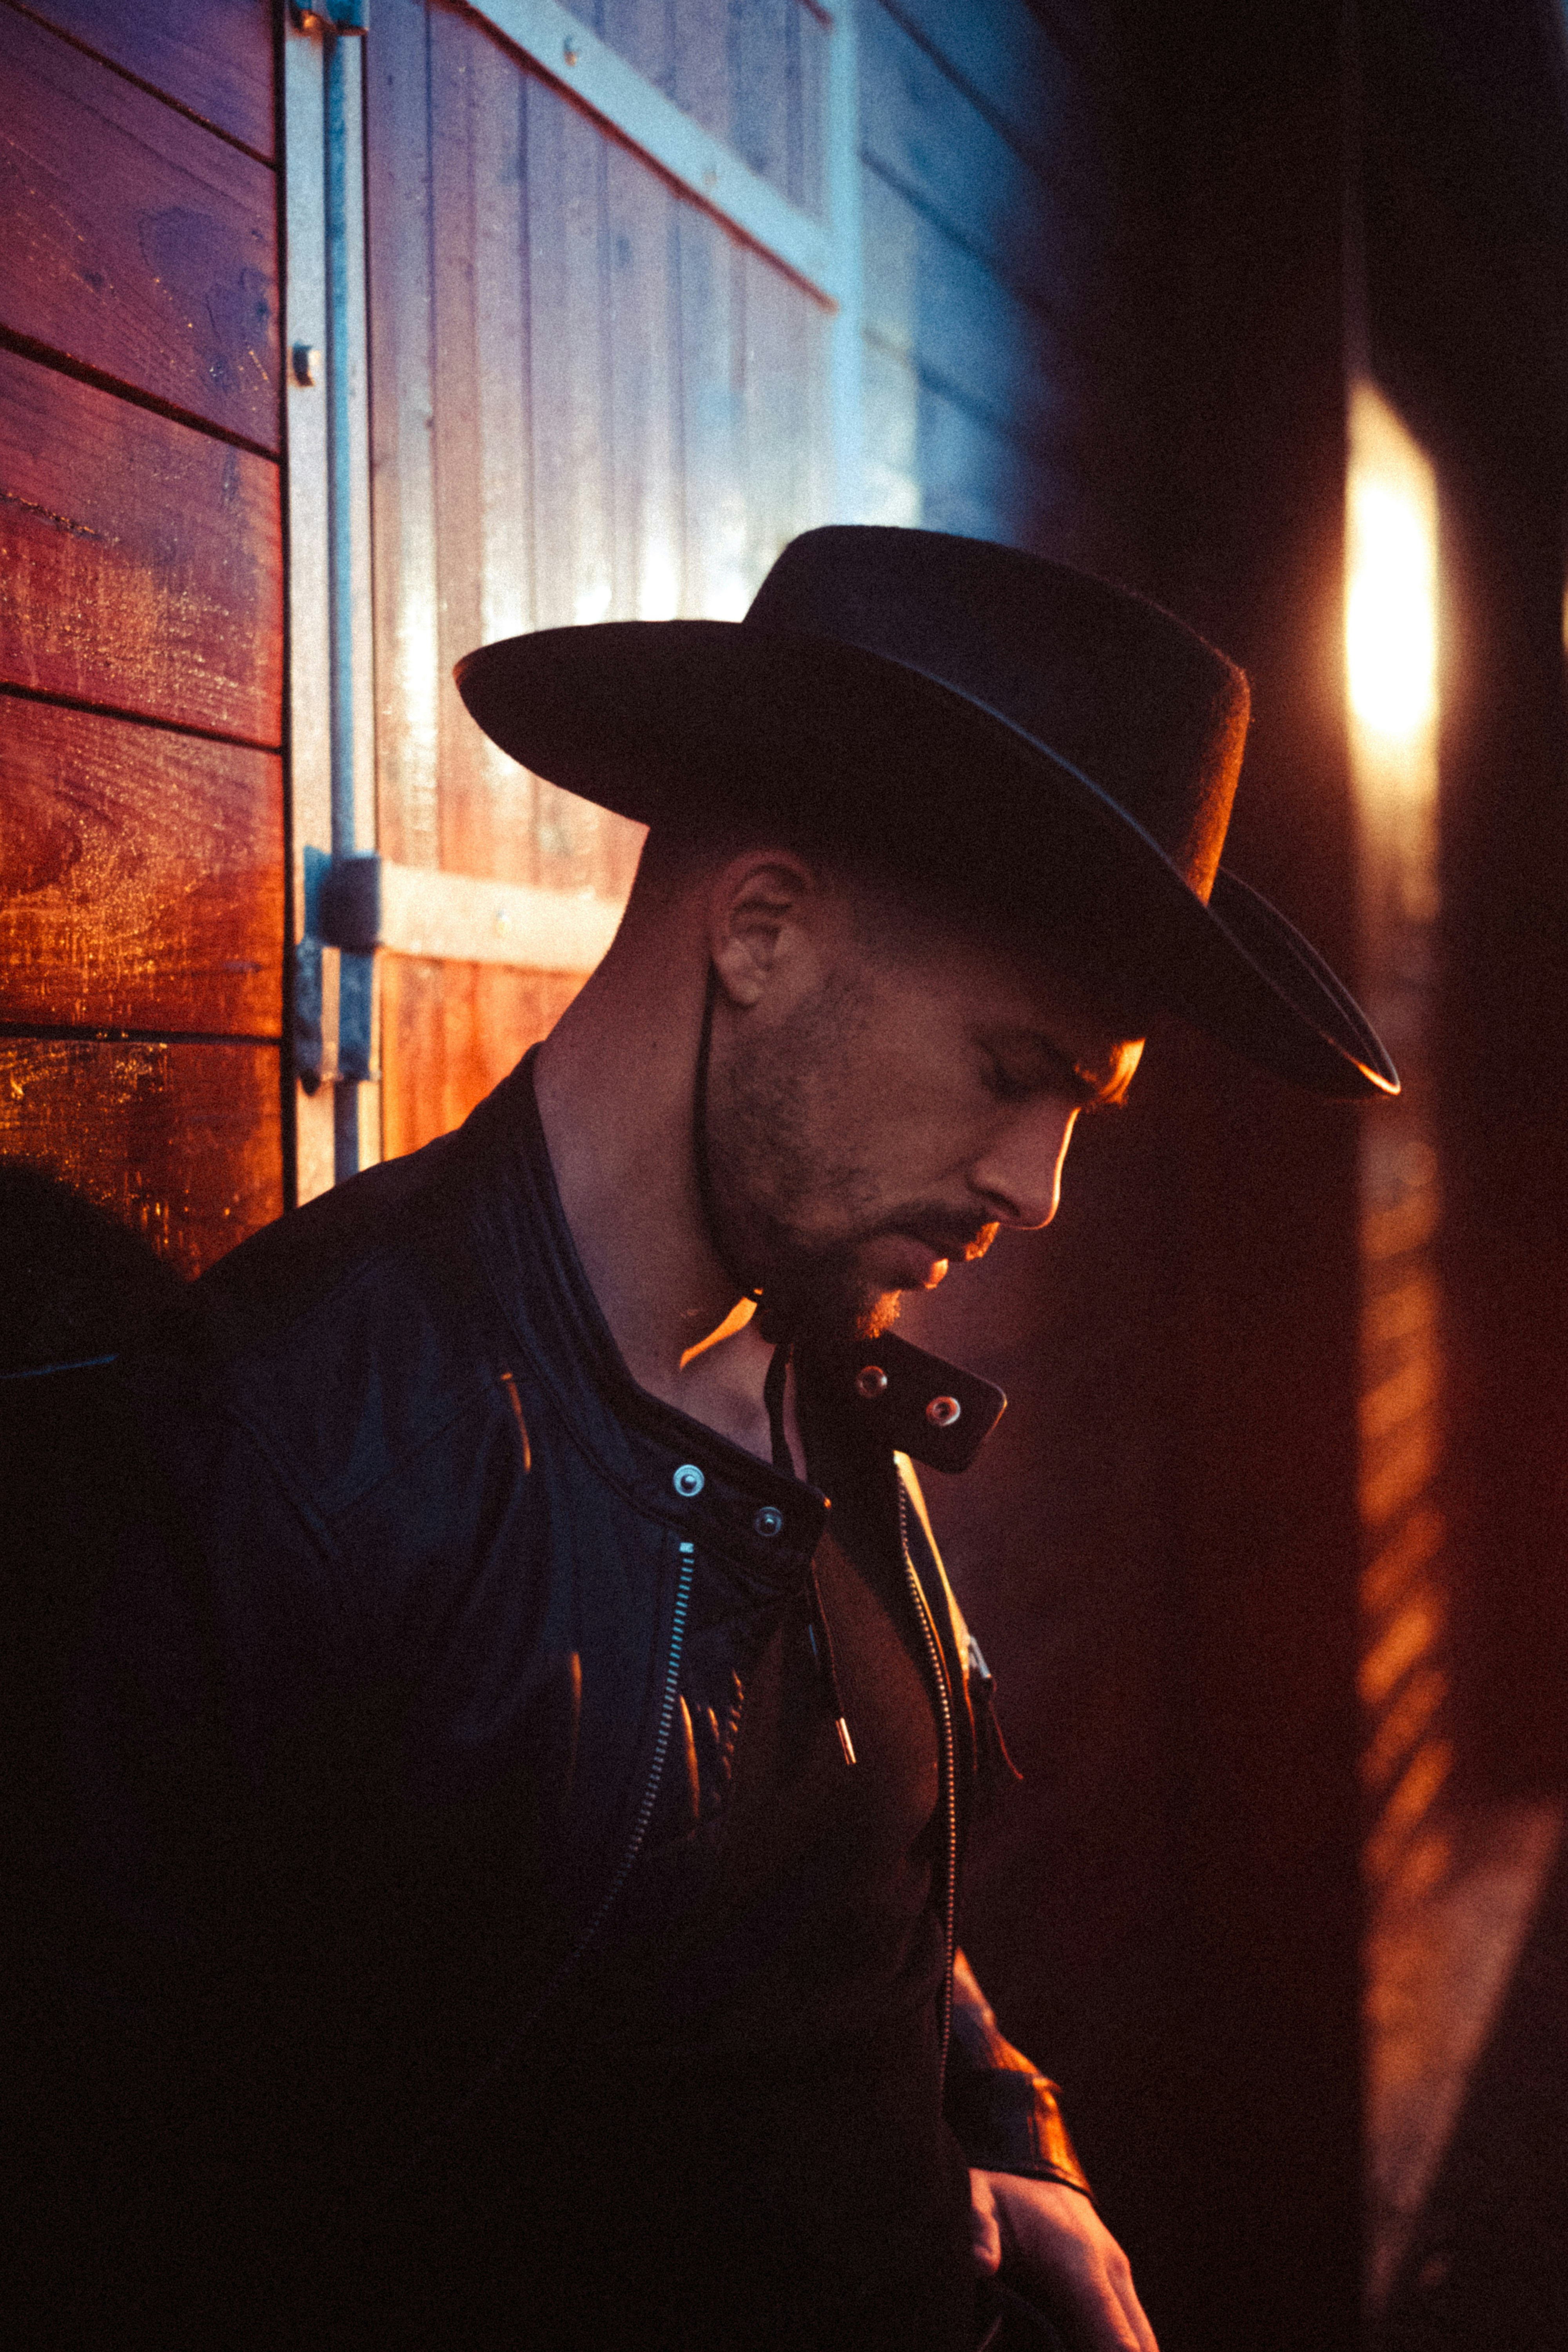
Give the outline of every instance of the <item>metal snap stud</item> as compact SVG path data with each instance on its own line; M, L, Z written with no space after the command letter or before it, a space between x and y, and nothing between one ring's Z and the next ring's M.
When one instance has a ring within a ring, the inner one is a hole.
M686 1499L693 1498L701 1493L705 1485L704 1473L694 1464L683 1464L673 1473L673 1486L678 1495Z
M951 1395L939 1395L929 1402L926 1408L926 1417L937 1428L943 1429L953 1425L961 1416L962 1409L960 1402Z
M758 1510L754 1517L753 1527L758 1536L766 1538L776 1538L782 1531L784 1524L783 1513L776 1507L765 1505Z
M887 1373L879 1365L868 1364L860 1370L856 1378L856 1388L861 1397L868 1401L877 1399L886 1392L889 1384Z

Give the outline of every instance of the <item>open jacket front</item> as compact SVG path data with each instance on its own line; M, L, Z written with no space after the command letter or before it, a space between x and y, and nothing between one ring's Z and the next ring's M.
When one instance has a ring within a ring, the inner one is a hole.
M208 2129L279 2204L341 2210L347 2183L371 2201L439 2150L450 2121L571 2010L574 1987L617 1937L629 1888L673 1907L694 1900L723 1838L736 1732L753 1662L779 1611L799 1595L829 1510L826 1499L636 1387L582 1275L556 1197L526 1064L452 1136L364 1175L251 1239L197 1286L188 1328L110 1375L161 1470L159 1498L137 1503L69 1673L70 1801L80 1859L66 1904L85 1978L96 1975L163 2069L162 2036L205 2083ZM952 1945L959 1854L976 1779L1000 1764L985 1674L943 1576L895 1422L966 1377L903 1346L890 1405L859 1400L849 1366L802 1363L803 1406L837 1414L896 1519L941 1735L944 1862L931 1875L949 1962L940 2006L949 2119L970 2162L1082 2184L1047 2084L1005 2042Z

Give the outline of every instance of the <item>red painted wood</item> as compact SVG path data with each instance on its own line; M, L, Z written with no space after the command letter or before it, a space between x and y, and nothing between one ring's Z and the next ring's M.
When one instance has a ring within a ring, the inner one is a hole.
M268 158L275 152L273 12L269 0L139 0L131 7L121 0L30 0L25 13L42 19L143 81L217 130Z
M0 1019L65 1025L279 1035L281 1030L284 887L281 761L274 755L10 697L0 697L0 771L5 817L0 831Z
M274 172L29 19L5 10L0 16L5 47L0 65L0 210L7 227L0 245L0 325L158 400L272 450L281 432Z
M197 1273L283 1209L280 1094L278 1048L255 1044L121 1044L105 1041L0 1038L0 1157L19 1158L54 1170L136 1228L187 1273Z
M0 352L0 681L273 746L281 740L282 588L279 474L275 465L9 352Z

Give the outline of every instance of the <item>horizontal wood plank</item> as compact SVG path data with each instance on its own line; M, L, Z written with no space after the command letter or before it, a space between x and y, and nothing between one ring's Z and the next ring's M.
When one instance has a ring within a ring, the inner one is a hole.
M273 10L269 0L138 0L132 7L121 0L27 0L26 10L145 82L216 129L269 159L275 152Z
M1083 386L1076 352L1051 320L1016 296L984 263L876 173L868 169L863 173L864 329L920 371L946 380L953 391L1000 425L1038 446L1057 443L1073 429Z
M529 1046L549 1033L582 983L574 977L485 965L458 965L387 954L381 960L384 1152L390 1159L414 1150L455 1127L515 1066Z
M279 467L9 352L0 351L0 681L275 747L281 734L282 586Z
M1014 144L1048 174L1070 185L1114 168L1114 110L1126 102L1128 79L1112 53L1101 54L1103 33L1096 19L1105 13L1077 0L1065 9L1046 10L1035 0L892 0L887 11L935 56L948 74L992 116ZM1047 21L1052 16L1068 20L1060 26Z
M1080 539L1094 508L1089 489L1074 475L1030 455L1017 443L919 377L913 368L875 344L868 344L864 374L868 441L873 455L866 474L870 520L1000 541L1068 561L1084 559Z
M280 415L275 173L33 21L0 7L6 52L0 65L0 210L7 227L0 245L0 326L268 450L279 446Z
M103 1041L0 1038L0 1154L52 1169L138 1230L187 1274L197 1273L283 1209L279 1049L253 1044L123 1044Z
M1074 309L1102 250L1104 192L1096 175L1080 174L1062 185L1021 153L932 56L879 5L861 11L859 44L862 151L865 160L929 210L1018 292L1050 316Z
M279 756L0 695L0 767L5 819L0 829L0 1019L59 1025L281 1035L284 903L282 772Z

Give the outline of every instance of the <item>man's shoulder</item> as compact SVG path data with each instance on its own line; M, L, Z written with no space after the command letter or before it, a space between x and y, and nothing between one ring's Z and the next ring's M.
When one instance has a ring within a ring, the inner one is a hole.
M329 1522L468 1411L481 1390L496 1387L507 1353L508 1334L479 1253L467 1205L474 1174L458 1137L447 1137L406 1158L371 1168L254 1234L198 1282L179 1370L186 1394L245 1428L312 1514Z
M456 1136L445 1136L411 1155L373 1166L264 1226L212 1266L195 1286L208 1349L215 1361L283 1341L293 1328L309 1321L327 1301L358 1292L368 1297L385 1288L424 1287L433 1275L438 1279L455 1251L431 1247L437 1235L453 1236L453 1218L460 1219L465 1174Z

